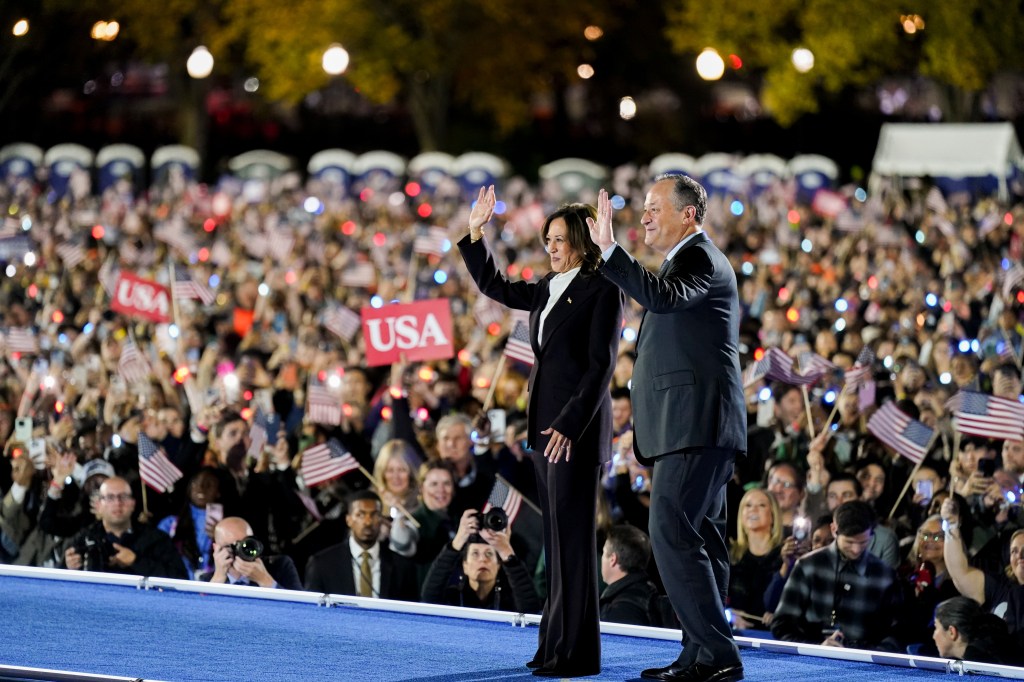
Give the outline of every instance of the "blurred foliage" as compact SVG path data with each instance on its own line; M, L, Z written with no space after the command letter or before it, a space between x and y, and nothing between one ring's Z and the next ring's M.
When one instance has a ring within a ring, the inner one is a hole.
M372 103L402 103L410 113L423 150L442 147L451 106L464 106L493 120L498 133L505 134L530 121L534 97L552 93L557 85L570 77L591 48L582 34L586 25L599 24L607 29L615 17L612 4L628 5L630 0L611 3L592 0L293 0L283 3L278 0L129 0L43 0L54 11L76 12L85 17L118 18L124 39L138 47L138 57L181 63L194 46L205 43L216 58L215 75L246 67L260 79L260 93L270 101L295 104L330 81L320 65L323 53L332 43L339 43L350 53L350 65L343 77Z
M695 54L710 46L724 56L737 53L743 60L743 70L734 77L756 79L765 108L781 125L791 125L803 114L817 112L821 100L848 87L868 85L884 75L928 76L972 99L986 87L998 70L1019 69L1024 63L1024 48L1018 37L1024 33L1024 19L1019 0L916 0L897 6L887 0L779 0L771 4L756 0L732 0L727 3L708 3L695 0L666 0L667 35L677 53ZM815 66L809 73L799 74L791 63L792 51L801 46L814 52ZM908 35L901 26L901 15L918 14L924 19L925 28ZM954 109L946 112L947 119L965 118L972 112Z

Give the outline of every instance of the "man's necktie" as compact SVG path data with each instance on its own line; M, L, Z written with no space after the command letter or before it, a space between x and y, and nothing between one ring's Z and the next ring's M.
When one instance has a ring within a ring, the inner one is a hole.
M664 276L668 270L671 263L671 259L666 259L662 264L658 272L658 276Z
M359 596L366 597L372 597L372 571L369 551L363 551L361 557L359 594Z

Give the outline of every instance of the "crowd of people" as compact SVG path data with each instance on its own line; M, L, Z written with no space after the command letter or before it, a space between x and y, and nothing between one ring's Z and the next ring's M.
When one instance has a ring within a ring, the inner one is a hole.
M468 233L472 197L452 182L433 189L394 178L355 188L287 175L266 182L226 179L213 188L173 175L159 184L137 188L125 179L95 195L85 177L74 177L63 197L48 190L44 179L12 179L0 185L3 357L0 366L0 563L119 572L539 613L550 588L540 527L528 517L551 509L538 488L527 430L529 364L503 353L514 323L507 311L483 297L453 246ZM804 368L810 356L826 361L813 382L751 372L746 383L747 447L727 487L731 571L727 599L734 628L787 640L1018 664L1017 637L1024 633L1024 419L989 434L957 431L951 399L961 391L1022 404L1024 204L963 195L943 197L925 185L893 184L847 193L848 209L823 216L786 181L774 186L711 196L704 230L728 258L739 281L741 359L751 366L777 348ZM611 461L603 467L593 519L600 555L601 617L621 622L679 627L663 586L672 566L658 566L650 551L652 472L634 456L630 386L642 307L626 299L609 390L611 430ZM359 327L339 329L328 314L430 298L449 299L453 322L453 358L369 367ZM486 236L503 274L533 282L549 270L544 218L565 199L552 187L535 188L518 178L500 184ZM158 323L116 312L110 305L120 272L171 285L186 279L195 287L174 300L172 320ZM615 176L616 241L652 270L662 258L645 244L640 219L649 178L641 167ZM918 463L867 425L886 403L930 433ZM311 447L337 445L358 464L330 479L309 485L302 461ZM316 385L342 410L336 424L314 417L307 398ZM482 512L511 496L524 498L505 523ZM425 251L416 244L437 225L447 230L449 243ZM585 190L573 200L597 204L597 194Z

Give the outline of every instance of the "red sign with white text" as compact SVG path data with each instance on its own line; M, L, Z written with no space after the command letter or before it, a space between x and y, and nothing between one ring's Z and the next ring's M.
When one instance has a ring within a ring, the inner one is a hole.
M371 367L390 364L399 361L402 354L407 361L416 361L452 358L454 353L451 312L448 298L418 301L406 304L391 304L380 308L364 307L361 312L363 337L365 342L367 365Z
M157 323L166 323L172 321L172 307L169 289L154 281L141 278L131 273L122 271L115 285L111 309L131 317L141 317Z

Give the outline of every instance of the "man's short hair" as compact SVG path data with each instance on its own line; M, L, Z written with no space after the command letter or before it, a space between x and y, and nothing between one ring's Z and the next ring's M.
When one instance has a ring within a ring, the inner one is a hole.
M370 489L365 489L351 492L346 498L346 514L349 513L354 503L364 500L369 500L375 502L377 505L382 507L382 502L380 497L377 493Z
M698 225L703 225L707 208L707 193L704 187L697 181L685 175L677 173L667 173L658 175L655 179L655 183L668 180L673 182L672 196L674 209L681 212L686 206L691 205L695 207L695 220Z
M227 411L221 414L221 417L214 426L214 437L219 438L226 426L231 423L237 421L245 421L241 414L235 411Z
M613 401L622 399L631 400L631 394L630 390L626 387L616 387L611 390L610 396Z
M826 487L826 494L831 484L838 482L849 482L853 484L858 499L863 493L863 489L861 484L857 478L854 475L844 471L833 475Z
M623 571L629 574L644 571L649 563L651 554L651 545L648 536L641 530L633 526L624 524L613 526L607 533L606 540L612 552L616 555L619 565Z
M472 420L466 415L460 412L445 415L438 422L435 431L437 437L441 439L441 434L448 430L452 426L458 424L464 426L467 436L472 432Z
M849 537L855 536L874 529L876 522L875 514L870 505L862 500L854 500L842 504L836 508L833 518L837 528L836 536L841 535Z

